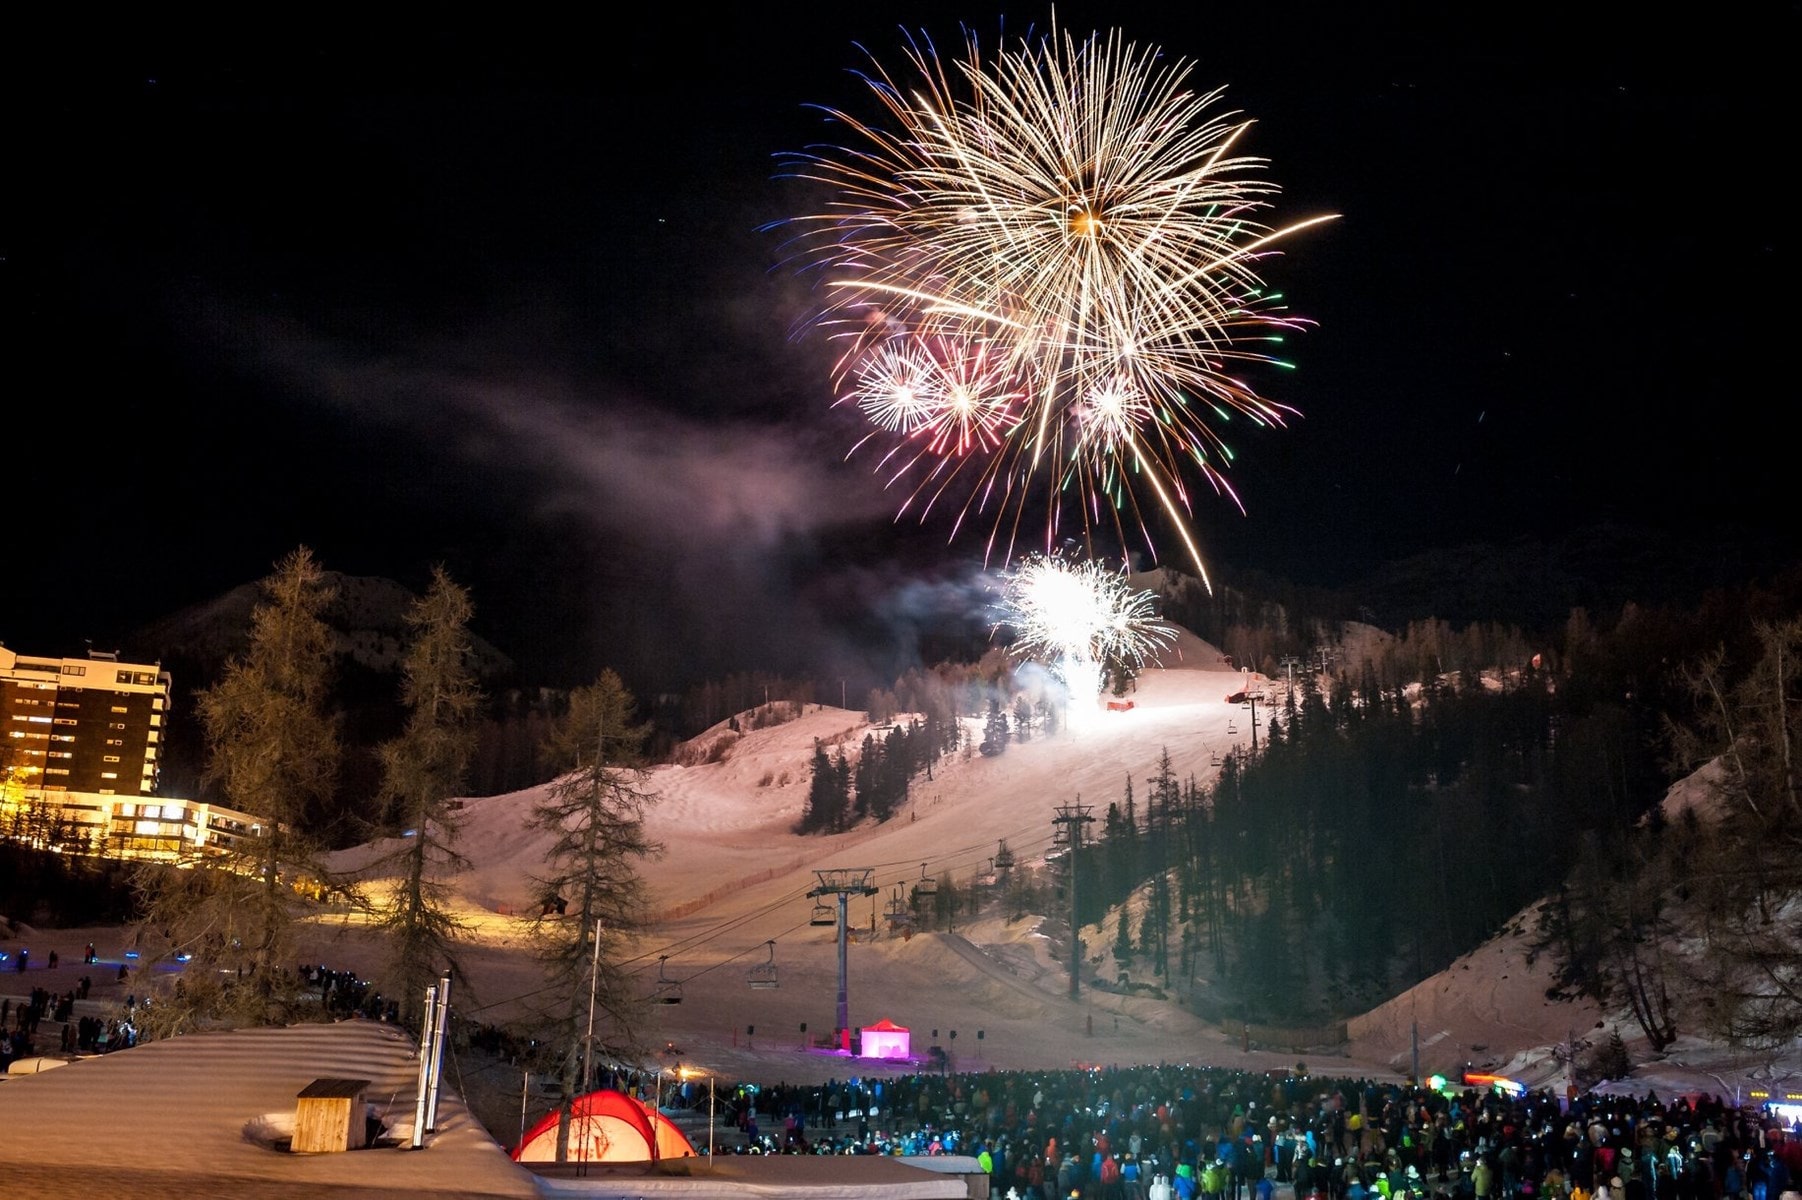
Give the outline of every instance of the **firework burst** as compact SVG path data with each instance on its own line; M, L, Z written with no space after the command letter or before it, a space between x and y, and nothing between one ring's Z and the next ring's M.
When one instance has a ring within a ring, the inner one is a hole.
M1135 531L1156 554L1148 522L1155 512L1168 517L1206 581L1199 551L1187 530L1193 475L1238 503L1222 472L1232 456L1220 429L1234 415L1277 426L1294 411L1264 398L1239 375L1247 367L1272 363L1284 333L1301 325L1265 288L1257 269L1278 239L1314 221L1274 229L1260 220L1278 189L1258 174L1264 163L1235 149L1249 122L1218 108L1219 93L1192 90L1189 65L1107 34L1080 40L1055 29L985 56L973 35L960 57L947 61L924 39L908 41L905 85L876 63L865 75L880 114L868 121L831 109L827 115L852 133L848 145L797 156L791 173L831 189L825 212L787 222L794 257L819 280L822 303L808 322L836 339L841 396L870 416L883 467L923 518L941 500L959 506L952 536L972 514L989 515L988 551L1007 559L1039 519L1026 509L1049 491L1041 532L1047 549L1066 534ZM960 394L943 379L946 364L977 365L981 387Z
M1056 555L1033 554L1004 576L999 624L1009 627L1016 635L1011 650L1018 658L1039 660L1061 680L1073 700L1089 701L1100 694L1107 669L1142 669L1147 657L1175 641L1176 629L1158 619L1153 594L1131 587L1123 571L1112 571L1093 561L1075 561ZM1072 708L1073 715L1086 711L1081 705Z

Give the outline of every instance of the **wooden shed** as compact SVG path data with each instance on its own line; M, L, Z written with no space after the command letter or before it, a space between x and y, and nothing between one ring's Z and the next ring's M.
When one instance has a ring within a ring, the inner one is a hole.
M321 1078L315 1080L297 1094L297 1104L291 1150L298 1153L340 1152L367 1145L367 1128L363 1095L371 1081L362 1079Z

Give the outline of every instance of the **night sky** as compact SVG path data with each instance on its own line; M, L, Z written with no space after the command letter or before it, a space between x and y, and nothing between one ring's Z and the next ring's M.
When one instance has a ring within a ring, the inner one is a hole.
M12 49L0 271L7 347L8 582L0 592L0 641L27 653L74 653L251 579L303 542L330 568L420 584L440 561L474 593L479 630L544 683L578 682L608 664L671 688L732 669L829 675L905 652L907 616L955 594L982 549L942 517L900 525L869 459L844 460L859 426L833 399L827 348L790 330L808 299L766 227L801 202L777 157L834 136L812 104L866 109L860 45L895 66L902 28L925 31L950 55L964 20L989 44L1044 23L1050 10L854 5L824 17L769 9L637 11L604 28L422 25L401 31L319 25L253 31L68 28ZM1787 324L1793 250L1787 223L1794 5L1720 5L1654 18L1646 7L1592 8L1576 23L1547 8L1488 8L1461 21L1329 16L1349 6L1059 5L1057 22L1079 34L1110 27L1195 63L1194 83L1257 121L1241 148L1270 160L1278 223L1331 212L1342 219L1294 238L1265 274L1316 327L1289 343L1296 370L1257 377L1262 392L1303 412L1287 429L1237 431L1232 477L1248 513L1204 494L1192 526L1209 560L1334 585L1425 548L1558 534L1593 521L1781 533L1794 517Z

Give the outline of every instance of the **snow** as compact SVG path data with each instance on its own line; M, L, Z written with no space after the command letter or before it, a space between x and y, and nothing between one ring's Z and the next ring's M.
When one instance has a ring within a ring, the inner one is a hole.
M1216 757L1250 743L1249 713L1223 698L1247 685L1214 648L1187 634L1137 685L1131 711L1099 713L1091 726L1013 745L1000 757L951 756L918 781L896 819L827 837L797 835L815 740L853 750L870 728L859 713L810 704L795 720L763 729L712 730L686 764L651 770L649 833L667 849L644 867L657 917L631 964L649 995L663 970L681 983L682 1003L654 1006L638 1036L647 1047L670 1047L652 1065L696 1067L729 1079L798 1083L926 1069L926 1048L943 1046L958 1071L1183 1062L1276 1069L1304 1056L1313 1073L1397 1078L1410 1073L1417 1047L1422 1073L1488 1068L1538 1086L1559 1086L1565 1071L1556 1049L1619 1029L1638 1062L1649 1057L1625 1015L1551 997L1547 962L1531 954L1531 910L1457 963L1348 1025L1349 1042L1338 1051L1244 1048L1239 1028L1220 1029L1164 1000L1084 989L1072 1000L1064 961L1055 961L1037 918L999 915L905 938L883 928L882 907L922 877L985 872L1002 839L1023 863L1052 851L1055 809L1080 802L1099 820L1130 778L1142 803L1147 779L1166 750L1178 779L1210 780ZM380 1161L382 1177L361 1176L366 1186L404 1191L444 1182L448 1194L511 1195L498 1149L453 1100L442 1142L428 1156L369 1151L292 1161L244 1140L251 1118L292 1109L294 1093L316 1076L351 1075L381 1080L370 1098L410 1095L409 1048L385 1027L354 1024L230 1035L253 1040L255 1067L222 1068L212 1051L225 1035L180 1039L0 1084L0 1177L48 1180L105 1141L131 1195L198 1170L301 1183ZM539 789L466 801L460 846L473 865L450 882L471 931L458 998L462 1017L497 1024L528 1018L543 982L527 950L532 882L549 838L529 826ZM855 1060L810 1046L836 1025L837 963L834 929L810 925L818 870L868 869L879 894L849 900L848 1011L854 1027L886 1018L913 1031L914 1062ZM1756 1085L1797 1087L1801 1053L1751 1063L1689 1040L1618 1086L1669 1093L1703 1088L1733 1097ZM90 938L103 946L93 1006L116 1002L119 930L34 931L32 972L0 975L0 993L25 994L47 949L62 948L67 987L83 972L68 959ZM380 979L384 950L361 926L333 917L306 930L306 959ZM773 941L779 987L750 989L746 971L769 960ZM342 865L372 861L380 845L345 853ZM95 1105L124 1099L128 1112L102 1115ZM1106 947L1108 935L1090 927L1089 947Z

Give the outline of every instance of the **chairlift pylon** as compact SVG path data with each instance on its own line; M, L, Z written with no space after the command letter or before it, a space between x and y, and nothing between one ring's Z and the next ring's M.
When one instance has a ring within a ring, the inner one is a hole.
M747 972L747 980L750 988L756 990L773 990L778 988L777 966L774 961L774 940L766 942L769 953L769 960L765 963L752 966Z

